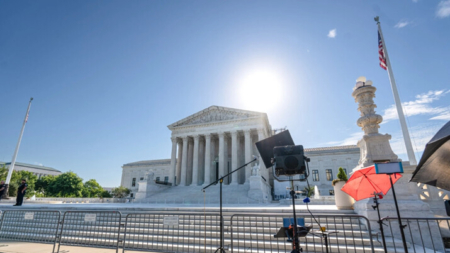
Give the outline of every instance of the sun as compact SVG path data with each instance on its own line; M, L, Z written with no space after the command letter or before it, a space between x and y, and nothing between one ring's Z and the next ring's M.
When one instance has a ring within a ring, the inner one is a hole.
M263 112L271 111L276 108L280 101L283 88L283 83L282 79L279 74L272 70L266 69L258 69L246 73L239 83L240 91L240 96L245 108L251 110Z

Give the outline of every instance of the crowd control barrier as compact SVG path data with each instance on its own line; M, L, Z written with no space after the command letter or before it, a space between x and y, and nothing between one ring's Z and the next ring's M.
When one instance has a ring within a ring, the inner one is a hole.
M158 213L134 213L126 215L123 251L128 250L137 250L171 252L214 252L219 245L220 231L220 216L216 214L209 214L193 213L189 214L185 213L168 213L160 212Z
M312 231L305 237L300 237L300 247L306 252L326 252L325 244L329 246L329 252L374 252L374 245L372 237L370 224L366 217L357 215L314 215L315 219L309 214L297 213L296 217L300 219L304 219L305 225L313 225ZM283 253L292 251L292 242L288 242L286 238L275 238L274 236L283 226L283 220L287 218L292 218L292 214L286 213L281 214L236 214L231 217L230 230L231 228L231 252L264 252ZM325 242L325 238L321 232L316 220L319 222L321 227L325 227L327 232L331 232L326 238L327 242Z
M66 211L63 216L61 227L61 232L59 236L57 252L60 252L60 245L77 246L97 247L108 248L114 248L118 252L120 237L121 217L121 213L117 211Z
M9 240L29 242L44 243L53 244L53 251L55 250L56 236L58 232L61 213L57 211L21 210L8 210L3 212L0 225L0 240L5 241Z
M137 251L199 253L213 252L220 246L220 215L213 213L151 212L131 213L123 217L121 213L116 211L67 211L63 215L58 211L12 210L3 212L0 227L0 240L6 241L11 240L53 244L53 252L63 252L65 246L74 246L110 248L118 252L120 248L125 252L129 250ZM367 218L357 215L315 215L315 220L310 214L298 213L297 218L305 221L305 225L313 225L312 231L305 237L300 237L300 245L305 252L326 252L326 243L329 247L329 252L351 252L357 253L374 252L374 244L376 243L377 252L382 250L381 242L372 240L371 228ZM280 214L236 214L224 220L224 245L227 252L242 253L262 252L281 253L289 252L293 249L291 243L286 241L287 238L275 238L274 236L283 225L283 221L293 217L289 212ZM327 232L333 232L325 239L321 233L316 221L320 222L320 227L326 227ZM385 223L394 221L386 219ZM442 237L446 236L441 231Z
M407 225L404 229L405 237L407 244L408 252L446 252L446 248L450 248L450 218L433 218L409 217L407 218L402 218L402 225ZM386 217L381 219L386 226L384 229L386 244L389 248L393 248L392 252L404 252L404 247L402 241L398 220L396 217Z

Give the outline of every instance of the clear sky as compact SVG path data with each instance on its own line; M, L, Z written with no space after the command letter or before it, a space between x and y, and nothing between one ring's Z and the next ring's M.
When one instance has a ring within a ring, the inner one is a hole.
M407 161L399 123L392 108L394 101L386 71L378 67L377 30L373 17L379 15L402 101L404 105L418 161L425 144L443 124L450 120L450 0L354 1L12 1L0 0L0 84L3 101L0 111L0 161L11 161L29 99L34 98L17 161L48 166L64 171L74 171L85 180L94 178L104 186L119 186L123 164L141 160L170 158L171 147L170 134L167 125L213 105L267 112L273 129L287 126L296 143L308 148L336 145L356 144L363 132L356 124L359 114L351 93L357 77L366 76L378 89L376 94L377 112L386 119L379 132L391 134L394 151Z

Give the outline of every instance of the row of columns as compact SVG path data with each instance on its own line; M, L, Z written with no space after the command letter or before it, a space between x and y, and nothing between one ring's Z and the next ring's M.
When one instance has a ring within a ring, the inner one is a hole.
M218 151L219 175L225 175L228 161L225 156L226 141L225 138L228 133L220 132L216 134L209 133L202 135L204 139L204 145L200 145L200 135L194 135L179 137L172 137L172 143L171 164L169 181L174 185L178 184L174 180L177 175L179 175L179 185L185 186L189 183L187 182L188 158L192 155L192 180L191 185L198 185L199 183L200 164L203 160L199 161L200 152L200 148L202 149L204 164L204 177L203 184L205 185L211 183L211 176L212 164L211 158L213 146L211 145L213 136L217 136L218 140ZM238 138L239 134L238 130L229 132L231 139L231 170L237 169L240 165L238 159L238 149L239 143ZM244 161L246 163L252 160L253 151L252 148L254 145L252 141L252 130L244 130ZM251 166L246 166L244 176L246 181L251 175ZM231 184L238 184L238 173L233 173L231 179ZM263 129L258 129L257 132L258 140L264 139L265 135ZM193 154L190 154L190 150L188 150L189 142L189 138L193 138Z

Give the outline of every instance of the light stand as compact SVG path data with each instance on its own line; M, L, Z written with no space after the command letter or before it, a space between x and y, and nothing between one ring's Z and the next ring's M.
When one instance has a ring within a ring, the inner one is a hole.
M285 180L277 176L275 169L273 169L273 175L276 180L281 182L284 181L290 181L291 183L291 188L290 195L292 199L293 211L294 224L293 235L293 248L291 252L292 253L299 253L303 251L299 244L299 240L297 222L295 206L295 195L294 182L293 176L289 176L289 180ZM295 181L305 181L308 176L309 176L309 172L307 175L305 171L305 179L296 179ZM306 165L310 160L310 159L304 156L305 161Z
M302 252L302 250L299 246L299 240L297 230L297 222L295 206L295 199L294 180L292 179L290 180L291 184L291 189L290 194L292 199L293 209L294 226L293 233L293 251L292 249L291 253L297 253Z
M219 181L220 185L220 245L215 252L225 253L224 244L224 234L222 210L222 189L223 179L227 177L233 173L245 167L249 164L258 160L255 157L253 160L232 171L224 176L221 177L215 181L208 185L203 188L202 189L203 193L209 186L216 185Z
M400 231L402 238L403 245L405 252L406 253L408 253L408 249L407 247L405 235L403 229L407 226L402 224L400 215L397 201L394 187L392 179L392 173L388 173L390 181L395 204L396 208L397 215L399 224Z
M374 195L374 201L375 205L372 205L373 208L377 210L378 216L378 220L379 226L381 233L382 241L384 249L384 252L387 253L387 247L386 245L384 233L383 226L384 225L381 219L379 207L379 204L377 196L379 195L375 194Z

